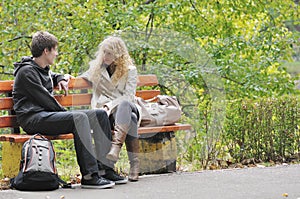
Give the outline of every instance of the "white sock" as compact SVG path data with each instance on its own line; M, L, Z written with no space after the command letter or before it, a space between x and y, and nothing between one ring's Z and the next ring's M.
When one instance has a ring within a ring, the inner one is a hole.
M92 174L88 174L82 177L86 180L88 180L92 179Z
M102 176L106 174L105 171L106 170L99 170L98 173L99 176Z

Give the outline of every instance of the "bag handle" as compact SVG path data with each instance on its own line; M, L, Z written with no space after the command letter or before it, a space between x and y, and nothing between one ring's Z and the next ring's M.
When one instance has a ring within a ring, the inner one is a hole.
M159 99L158 98L156 95L155 97L145 100L147 102L155 102Z

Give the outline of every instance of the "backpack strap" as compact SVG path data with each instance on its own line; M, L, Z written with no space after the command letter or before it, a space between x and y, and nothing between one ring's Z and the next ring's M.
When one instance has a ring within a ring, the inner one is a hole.
M36 139L47 140L48 140L46 137L39 133L35 133L37 134L32 135L32 138Z

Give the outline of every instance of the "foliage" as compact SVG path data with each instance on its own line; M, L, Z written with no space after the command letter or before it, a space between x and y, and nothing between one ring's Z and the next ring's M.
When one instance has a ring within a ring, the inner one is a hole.
M31 34L38 30L48 30L57 36L60 41L60 55L54 68L58 71L78 75L86 69L87 63L93 56L93 52L100 41L107 35L114 34L119 30L133 32L137 39L137 43L131 51L133 57L142 73L148 66L157 65L172 68L179 71L187 71L189 75L193 70L197 70L201 66L196 58L183 56L179 52L183 53L188 50L183 46L175 46L182 39L173 34L174 44L169 50L162 46L157 48L157 43L151 43L151 39L158 37L167 37L171 35L164 30L181 33L201 47L212 57L216 68L211 72L215 73L223 79L228 97L244 96L253 97L278 95L293 92L293 85L290 77L281 66L281 60L291 60L291 44L295 42L295 36L286 26L287 22L297 24L299 6L292 1L260 1L250 0L229 1L221 0L217 1L211 0L203 2L187 1L148 1L144 2L138 1L98 1L94 0L86 1L62 0L48 1L39 0L32 2L25 0L16 1L4 1L0 4L1 14L1 42L2 50L0 56L2 61L1 65L8 66L4 73L12 73L12 62L19 60L21 56L29 54L29 47ZM186 76L191 85L201 89L203 84L196 84L204 71L194 71L201 74L197 76ZM197 66L191 69L189 63L193 63ZM161 35L156 35L156 30L160 30Z
M300 8L292 2L272 1L207 1L200 4L195 5L196 12L192 10L187 11L188 14L183 15L184 18L197 19L193 21L186 19L186 23L181 27L185 27L186 32L196 32L195 40L199 41L202 45L213 58L217 67L218 75L223 78L226 89L227 98L233 98L245 96L250 97L270 96L293 92L293 84L289 81L290 77L281 66L281 61L288 59L291 53L290 45L293 40L293 34L285 27L285 20L291 20L295 19ZM194 30L190 26L200 27L201 23L203 28ZM201 88L204 86L195 84L192 77L192 84ZM188 26L188 22L193 23Z
M295 94L299 91L294 89L294 79L298 76L291 76L283 63L297 57L293 51L293 47L297 46L298 33L293 31L292 27L299 25L299 6L296 1L248 0L209 0L205 1L167 0L124 1L114 0L107 1L89 0L55 0L51 1L37 0L33 1L23 0L12 1L4 0L0 3L0 47L0 79L12 79L13 67L12 63L19 60L22 56L31 54L29 49L31 35L38 30L46 30L56 35L60 42L59 47L60 55L52 69L57 72L68 73L77 76L87 69L88 63L92 58L98 44L108 35L120 35L125 41L138 69L140 74L153 73L159 77L160 87L163 93L177 96L182 105L185 116L183 120L193 124L195 134L199 135L198 140L191 144L192 149L200 153L203 161L216 158L220 140L226 112L231 110L225 109L227 100L241 99L258 99L262 97L278 97L284 95Z
M226 108L226 119L219 135L214 138L215 143L206 143L209 139L206 138L207 134L208 126L204 124L210 120L207 116L207 112L203 112L201 118L203 124L198 127L207 127L206 129L200 129L196 131L196 136L190 140L188 149L181 158L185 159L189 162L198 162L199 168L207 168L210 163L217 160L224 160L233 163L243 162L245 160L253 158L258 162L266 162L270 161L279 162L288 162L294 159L300 151L299 110L299 98L292 96L285 96L278 98L262 98L255 100L249 100L243 99L228 101Z
M56 161L59 175L64 179L68 181L70 178L74 178L75 175L80 174L79 169L77 162L75 148L73 142L73 140L55 140L53 142L56 154Z
M266 161L273 160L285 161L293 155L299 153L300 140L299 123L299 101L296 97L286 96L278 98L262 98L256 101L249 100L237 101L230 104L228 113L226 125L224 128L224 140L226 137L228 148L233 158L239 161L252 157L257 159Z

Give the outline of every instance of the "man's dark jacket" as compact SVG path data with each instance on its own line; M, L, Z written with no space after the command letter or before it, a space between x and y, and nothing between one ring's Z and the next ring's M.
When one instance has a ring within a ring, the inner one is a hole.
M60 80L65 80L63 75L59 75L51 72L48 66L46 68L42 68L37 65L31 57L23 57L21 61L14 63L15 69L14 74L15 78L14 82L12 96L13 94L14 109L16 113L19 122L25 121L30 116L35 113L43 111L51 112L60 111L66 111L56 100L53 96L53 88L57 85Z

